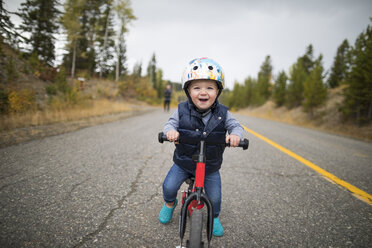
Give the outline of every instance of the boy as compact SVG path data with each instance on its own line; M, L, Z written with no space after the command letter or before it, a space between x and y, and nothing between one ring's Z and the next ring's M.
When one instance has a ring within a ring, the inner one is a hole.
M217 63L210 59L206 58L199 58L191 61L185 70L182 79L182 86L189 100L179 104L178 109L168 121L164 127L164 131L169 141L177 141L180 135L184 139L198 140L203 139L210 142L220 143L229 142L232 147L237 147L243 136L244 131L240 124L233 118L227 108L218 102L217 99L224 87L224 76L221 68ZM163 184L163 196L165 203L159 214L159 221L164 224L170 222L175 208L177 204L177 192L184 181L191 175L195 175L196 166L191 157L197 153L198 148L197 145L177 143L173 158L174 164L171 168L166 177ZM206 172L204 186L205 191L213 205L215 215L214 219L213 236L221 236L225 233L218 217L220 212L221 204L221 180L219 170L221 167L225 145L207 145L206 156ZM227 130L230 134L225 136Z

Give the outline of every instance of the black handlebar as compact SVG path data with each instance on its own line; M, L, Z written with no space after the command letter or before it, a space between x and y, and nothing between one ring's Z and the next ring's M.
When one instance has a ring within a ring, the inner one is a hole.
M243 150L247 150L249 146L249 141L248 139L245 139L241 140L238 146L239 147L243 148ZM168 141L167 137L166 136L163 132L160 132L158 135L158 141L161 143L165 142L163 141ZM229 143L225 144L225 145L229 147L231 145ZM182 144L182 141L181 142Z

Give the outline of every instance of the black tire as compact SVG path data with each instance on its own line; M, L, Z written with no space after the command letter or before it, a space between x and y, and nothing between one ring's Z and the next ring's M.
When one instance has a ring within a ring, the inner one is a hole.
M189 248L199 248L203 247L202 237L203 221L203 214L202 210L199 210L197 209L193 211L192 214L190 222L191 223L190 228Z

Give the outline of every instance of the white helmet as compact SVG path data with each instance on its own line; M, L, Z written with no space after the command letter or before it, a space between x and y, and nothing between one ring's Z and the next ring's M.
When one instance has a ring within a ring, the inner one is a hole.
M216 81L217 85L220 90L219 93L224 87L224 74L222 69L219 64L212 60L204 57L205 58L197 58L190 61L188 65L185 69L182 78L182 88L186 91L190 81L201 79L207 79Z

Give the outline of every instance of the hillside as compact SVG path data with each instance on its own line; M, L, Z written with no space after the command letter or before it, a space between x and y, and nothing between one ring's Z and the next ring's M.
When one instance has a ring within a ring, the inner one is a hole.
M37 104L43 106L47 97L46 93L45 88L51 83L50 80L43 80L38 77L39 73L32 73L34 65L24 58L22 56L19 52L16 51L6 44L1 44L0 51L0 89L2 92L7 91L13 91L28 90L33 92Z
M85 127L113 121L151 110L150 106L135 99L124 98L120 93L120 84L111 80L95 78L87 80L82 84L76 79L70 79L64 80L62 85L56 81L57 69L33 64L31 59L25 59L16 51L4 43L0 50L0 143L0 147L16 144L25 141L76 130ZM61 93L61 85L66 91Z
M262 106L255 108L247 108L239 111L240 114L253 116L290 124L314 129L339 135L347 136L371 142L372 140L372 124L360 127L357 126L351 123L345 123L342 118L341 114L338 110L343 100L342 91L344 87L328 90L328 98L324 106L317 109L314 113L314 118L310 119L308 115L304 112L302 107L299 107L289 110L285 107L276 107L274 102L270 101L267 102Z

